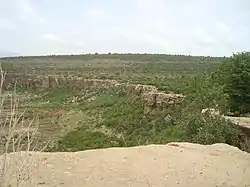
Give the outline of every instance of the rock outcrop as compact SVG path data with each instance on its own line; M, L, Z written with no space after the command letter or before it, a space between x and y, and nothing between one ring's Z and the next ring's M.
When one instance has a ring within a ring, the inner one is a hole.
M250 149L250 118L248 117L237 117L223 116L227 119L231 121L235 124L238 125L242 133L241 138L242 145L242 149L248 151L249 153Z
M28 187L38 186L49 187L57 186L64 187L80 187L84 186L89 187L105 186L112 187L129 187L127 186L140 187L150 186L164 187L168 186L175 187L216 187L245 187L250 186L250 154L239 150L239 149L225 144L203 145L187 143L170 143L166 145L153 145L128 148L113 148L71 153L38 153L32 152L20 154L8 154L13 162L11 166L8 170L10 173L18 169L20 164L22 168L16 177L23 177L27 170L29 178L24 182L23 186ZM31 160L34 166L30 171L23 166L23 162L14 162L17 160ZM15 175L7 175L11 180L10 186L15 186ZM32 178L32 183L29 182Z
M120 87L127 93L131 95L139 96L144 101L146 106L150 108L153 107L166 107L175 103L181 102L184 97L182 94L168 93L162 92L157 89L157 87L150 85L146 85L125 83L121 83L115 80L104 79L85 79L81 77L75 77L53 76L49 76L27 77L29 76L15 77L10 76L6 77L6 81L4 83L4 88L12 87L16 82L16 86L23 87L30 89L39 89L37 90L46 89L52 89L57 88L66 87L77 90L90 89L97 89L106 88L106 89L114 87Z

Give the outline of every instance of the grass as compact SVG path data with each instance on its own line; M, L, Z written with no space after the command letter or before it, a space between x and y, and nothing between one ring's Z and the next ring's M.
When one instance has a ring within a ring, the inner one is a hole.
M128 96L128 95L120 90L115 89L111 90L103 90L97 93L94 100L82 100L77 107L80 110L84 113L82 120L76 129L67 133L59 140L57 145L49 151L77 151L91 149L113 147L126 147L151 144L165 144L174 141L186 141L205 144L216 143L227 143L235 146L239 146L238 129L232 124L222 119L209 117L204 118L200 113L199 106L194 106L197 101L193 100L194 96L186 99L190 100L165 110L157 110L154 112L145 114L144 105L140 98ZM166 119L166 115L167 113L170 119ZM92 118L92 121L88 121L87 118ZM194 104L190 101L195 101Z
M78 128L77 130L67 133L63 138L59 140L56 146L49 150L52 151L68 151L72 152L76 151L94 149L103 148L116 147L120 147L124 145L124 143L119 139L115 137L110 137L100 132L90 132L82 128Z
M40 98L44 101L46 101L45 105L44 103L43 106L45 108L56 108L63 107L65 102L71 97L74 95L74 91L70 89L63 88L59 88L51 90L47 92Z
M81 103L80 108L83 111L88 114L89 118L91 114L94 117L100 114L98 119L93 123L87 125L84 123L75 130L68 133L61 138L54 150L59 151L76 151L88 149L112 147L144 145L152 143L166 143L172 141L181 141L181 134L178 135L177 128L165 120L163 115L158 117L150 116L144 114L144 108L143 104L139 98L132 98L117 90L106 90L98 93L95 100L89 102L87 101ZM95 131L103 128L107 129L109 133Z

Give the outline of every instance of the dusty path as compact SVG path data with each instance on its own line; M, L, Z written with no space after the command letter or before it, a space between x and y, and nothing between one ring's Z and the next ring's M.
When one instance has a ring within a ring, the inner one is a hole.
M174 143L166 145L157 145L143 146L131 148L114 148L71 153L40 153L36 158L40 160L40 165L35 168L31 173L33 173L34 185L24 184L25 187L33 186L54 187L126 187L130 186L135 187L166 187L168 186L175 187L179 186L184 187L238 187L250 187L250 154L241 151L237 148L222 144L216 144L209 146L187 143ZM34 153L30 153L29 159L33 158Z

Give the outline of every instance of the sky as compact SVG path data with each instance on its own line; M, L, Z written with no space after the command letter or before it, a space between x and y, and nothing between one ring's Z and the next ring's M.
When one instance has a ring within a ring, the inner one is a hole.
M11 55L13 54L24 55L79 54L88 53L157 53L214 56L229 56L236 52L250 51L250 0L0 0L0 55Z

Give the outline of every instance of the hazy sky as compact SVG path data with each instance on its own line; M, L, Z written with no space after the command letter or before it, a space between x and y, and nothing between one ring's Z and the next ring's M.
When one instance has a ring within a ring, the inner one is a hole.
M250 50L250 0L0 0L0 52L13 53L17 53L21 55L38 55L68 53L92 53L96 52L103 53L111 52L154 53L173 53L197 55L226 56L236 52L245 51Z

